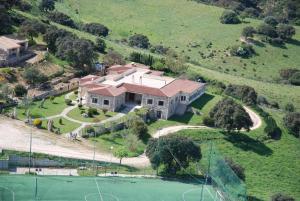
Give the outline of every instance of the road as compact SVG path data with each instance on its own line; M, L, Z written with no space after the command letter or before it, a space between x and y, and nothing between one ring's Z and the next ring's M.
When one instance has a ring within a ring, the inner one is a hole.
M5 117L0 117L0 149L4 149L24 151L29 152L30 134L32 130L32 151L34 152L48 154L57 156L93 160L93 148L91 144L84 140L78 140L76 141L67 139L64 135L58 135L42 130L34 128L30 128L21 121L9 119ZM152 135L156 138L186 129L213 129L203 126L196 126L182 125L180 126L173 126L161 129ZM150 165L148 158L143 154L139 156L131 158L124 158L122 161L123 164L135 167L144 167ZM97 151L95 155L95 160L118 163L120 160L109 153L101 151ZM249 108L245 108L249 114L254 124L251 130L259 128L262 123L260 117Z

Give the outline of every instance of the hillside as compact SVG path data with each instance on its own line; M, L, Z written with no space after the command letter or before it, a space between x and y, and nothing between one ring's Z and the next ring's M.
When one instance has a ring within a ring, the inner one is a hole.
M299 42L300 38L300 28L296 27L296 35L293 40L288 43L283 47L276 47L266 43L259 43L254 47L257 55L248 59L242 59L238 57L227 57L225 51L227 47L240 43L239 39L244 26L252 26L256 27L261 21L246 18L246 23L235 25L224 25L219 22L219 18L223 12L222 8L215 7L184 0L177 1L167 0L163 1L155 0L150 2L141 0L130 1L122 0L90 0L80 1L64 0L56 4L56 9L69 15L78 22L96 22L104 24L111 29L109 37L112 40L120 40L126 38L135 33L141 33L147 35L153 45L162 44L169 47L190 58L190 62L199 64L204 67L242 77L258 80L268 81L272 82L279 77L278 71L283 68L299 68L300 58L297 54L300 50ZM208 57L204 59L200 56L200 52L207 56L213 51L217 52L213 58ZM211 41L212 47L206 48Z

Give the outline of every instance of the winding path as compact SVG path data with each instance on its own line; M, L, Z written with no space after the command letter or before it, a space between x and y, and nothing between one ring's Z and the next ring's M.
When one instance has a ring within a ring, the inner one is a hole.
M29 151L29 143L31 130L32 128L32 151L35 152L48 154L57 156L73 158L86 159L93 160L93 148L91 144L84 140L70 141L63 135L48 134L49 132L29 127L20 121L10 119L0 116L0 149L6 149L24 151ZM180 131L186 129L213 129L205 126L200 126L181 125L177 126L172 126L160 129L152 136L156 138ZM127 158L122 159L122 164L123 164L135 167L145 167L150 164L148 158L143 154L137 157ZM110 153L102 151L97 151L95 155L95 159L101 161L118 163L119 159L115 157ZM262 122L259 116L249 108L245 107L246 110L249 114L253 122L251 130L255 130L261 126ZM65 118L66 114L77 106L72 106L65 109L60 115ZM82 126L80 127L87 125L88 123L81 122ZM109 121L110 118L106 120Z

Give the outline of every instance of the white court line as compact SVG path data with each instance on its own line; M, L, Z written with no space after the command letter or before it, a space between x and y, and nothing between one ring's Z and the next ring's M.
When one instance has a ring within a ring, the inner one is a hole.
M99 188L99 186L96 180L96 178L94 179L97 186L98 192L101 199L101 201L103 201L103 198Z
M4 187L0 186L0 188L6 189L7 190L11 192L12 194L12 199L13 197L12 201L15 201L15 192L12 190L6 187Z

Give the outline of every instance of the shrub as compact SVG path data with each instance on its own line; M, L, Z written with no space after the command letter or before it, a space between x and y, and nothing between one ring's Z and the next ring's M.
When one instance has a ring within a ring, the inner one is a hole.
M236 56L246 58L251 57L254 53L255 55L255 51L252 46L252 45L245 44L243 43L244 44L232 46L230 50L230 54L233 56Z
M253 34L257 33L256 32L255 28L251 26L246 26L248 27L244 27L242 31L242 35L241 33L242 36L247 38L248 37L253 37Z
M286 69L281 69L279 73L280 73L281 78L282 78L286 80L290 79L293 75L294 74L297 72L300 72L300 70L295 68L290 68Z
M271 197L271 201L295 201L295 199L289 196L284 195L280 193L278 193L276 194Z
M55 0L42 0L39 5L39 9L42 11L46 12L51 11L55 9Z
M297 72L293 74L289 80L292 85L300 86L300 72Z
M55 96L50 96L49 98L52 103L55 99Z
M281 135L281 130L278 126L276 122L271 116L268 116L264 118L264 119L266 123L266 127L264 128L264 132L270 137L273 139L279 139Z
M230 167L233 171L241 180L245 181L245 172L244 174L245 169L240 165L236 163L230 158L225 158L225 161Z
M97 38L96 41L96 50L102 53L104 53L106 48L106 44L104 40L100 38Z
M147 49L149 47L150 43L148 37L144 35L140 34L136 34L132 36L129 39L129 45L133 47L135 47Z
M98 109L92 108L88 108L88 115L89 117L93 117L95 115L99 114L97 110Z
M289 131L291 133L297 137L300 137L300 113L298 112L291 112L293 113L288 113L284 118L284 123L287 128Z
M296 32L295 28L293 26L285 24L279 24L277 28L277 33L279 37L285 40L291 39L294 36Z
M165 47L162 45L158 45L151 47L150 50L153 54L154 53L165 55L169 49L170 48Z
M38 128L40 128L42 124L42 120L40 119L34 119L33 121L33 125Z
M65 99L66 106L67 105L71 105L72 104L72 100L68 99Z
M63 123L62 118L59 119L59 124L62 125Z
M269 104L272 108L279 109L280 108L278 102L274 101L270 101Z
M214 127L214 119L210 117L207 117L207 116L203 118L203 124L209 127Z
M104 56L103 61L105 65L110 66L114 65L116 64L121 65L125 64L125 61L122 55L119 53L115 51L108 51L108 53Z
M76 28L74 21L67 15L63 13L55 11L55 12L50 13L48 14L48 18L54 22L67 26L71 27L72 28Z
M229 10L225 10L220 18L220 22L224 24L237 24L241 23L240 19L238 17L237 13L233 12L235 11Z
M15 86L14 90L15 94L17 97L21 97L27 94L27 90L23 85L19 84Z
M275 27L278 25L278 22L276 18L272 16L268 16L264 18L264 22L267 24L272 26Z
M293 104L291 103L287 103L285 106L285 110L288 112L294 112L295 110L295 108Z
M257 103L260 105L268 105L269 104L267 99L263 96L259 95L257 98Z
M91 23L83 25L82 29L87 32L97 36L104 36L104 37L108 35L109 31L109 29L105 26L101 24L97 23Z
M18 2L18 5L17 5L20 10L24 12L26 11L30 11L32 9L32 5L27 2L23 0L22 0Z
M251 87L246 85L235 85L229 84L226 88L224 92L225 94L241 100L245 103L249 105L255 105L257 100L257 94L254 88Z
M278 35L276 31L276 28L268 24L264 23L260 24L257 28L257 31L258 33L272 38L276 38Z

